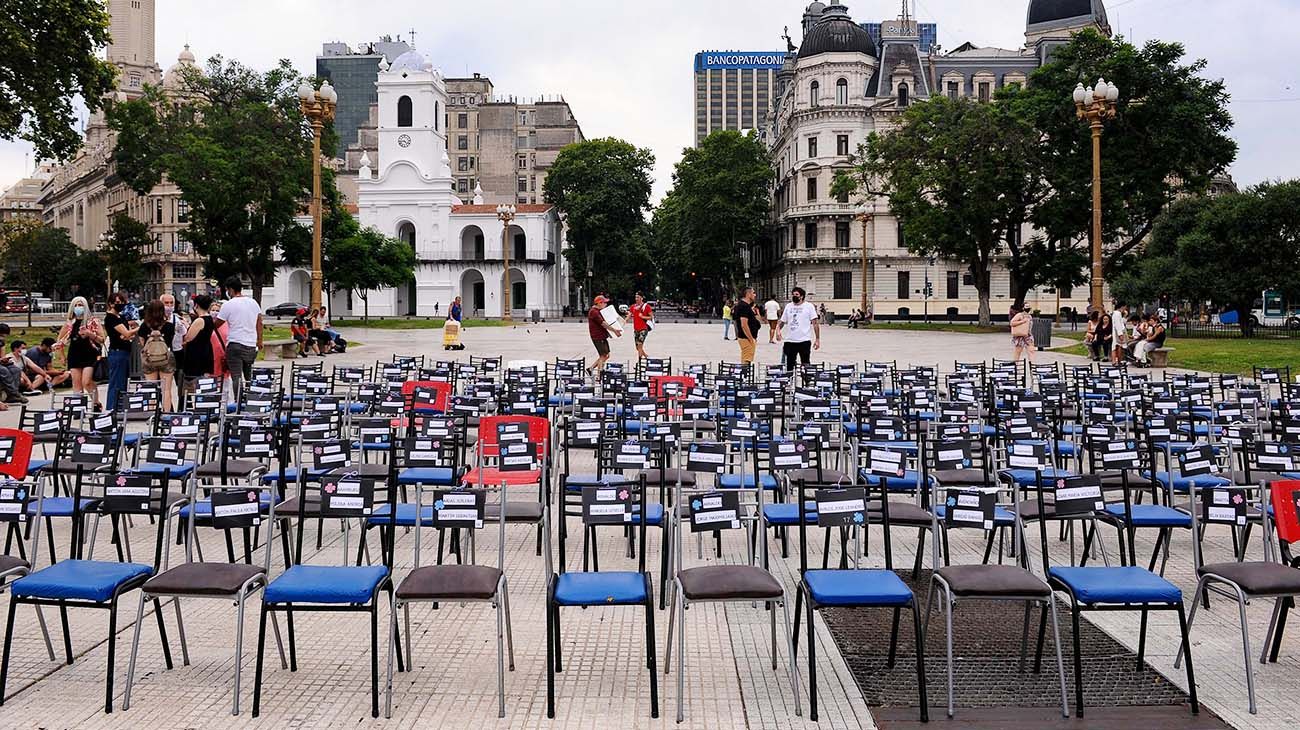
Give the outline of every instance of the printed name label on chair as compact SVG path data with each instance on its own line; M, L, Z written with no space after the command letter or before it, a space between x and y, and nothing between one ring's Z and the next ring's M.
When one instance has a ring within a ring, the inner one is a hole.
M726 462L727 450L726 444L711 442L692 442L689 446L687 452L687 470L692 472L721 474L724 470Z
M614 487L583 487L582 506L583 523L587 525L610 525L631 523L633 515L633 496L631 488L627 486L616 486Z
M444 491L434 491L432 519L433 526L441 528L483 528L485 509L485 492L481 490L458 490Z
M946 490L944 524L950 527L956 526L977 527L987 530L993 529L996 503L996 489L950 489Z
M30 492L27 484L5 479L0 482L0 523L21 523L26 522Z
M1207 445L1199 445L1191 448L1179 455L1180 473L1184 476L1198 476L1209 475L1217 472L1218 468L1215 462L1213 446Z
M1246 490L1234 488L1217 488L1209 490L1205 490L1201 493L1202 513L1202 519L1208 523L1226 524L1244 527L1247 523L1247 513L1248 501L1246 495Z
M866 490L862 488L845 488L841 489L821 489L816 491L815 500L817 507L817 524L821 527L836 527L864 525L866 520Z
M1046 467L1046 447L1040 443L1012 443L1008 450L1008 463L1010 467L1020 469L1029 469L1040 471Z
M1058 517L1092 513L1092 512L1105 509L1101 478L1095 475L1085 475L1054 480L1054 511Z
M808 468L811 462L811 451L806 443L798 441L790 442L773 442L769 444L769 457L772 471L788 471L798 469Z
M154 479L143 475L119 474L109 477L105 485L105 497L102 503L102 511L112 513L126 513L142 514L150 512L150 499L154 484Z
M740 527L739 514L739 494L734 492L711 492L691 496L691 522L692 532L712 532L728 529L736 529Z
M211 496L212 516L212 526L217 529L230 529L256 526L260 524L260 506L258 490L252 489L225 489L214 491Z
M324 517L368 517L372 512L375 484L374 479L360 477L353 472L339 476L330 476L323 479L321 489L322 493L321 512Z

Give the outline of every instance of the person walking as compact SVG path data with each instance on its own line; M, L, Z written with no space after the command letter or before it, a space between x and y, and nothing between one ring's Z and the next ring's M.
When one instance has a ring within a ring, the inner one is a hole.
M1010 324L1012 343L1014 349L1013 362L1019 362L1023 351L1029 363L1033 363L1035 345L1032 333L1032 315L1023 308L1013 305L1010 310L1011 316Z
M724 301L721 312L724 328L724 341L731 339L729 336L733 322L733 311L730 301Z
M86 298L78 296L71 299L64 324L56 340L56 348L65 351L68 370L72 373L73 394L85 394L98 411L99 402L97 388L94 378L95 365L99 358L106 335L98 319L94 317Z
M191 390L195 380L202 377L221 375L224 373L224 357L217 359L214 349L214 340L217 336L217 325L214 318L210 313L212 297L203 293L193 299L194 316L183 337L185 351L183 377L185 391Z
M783 356L787 372L794 372L797 359L805 366L810 364L811 349L820 349L820 321L817 309L810 303L806 301L806 291L801 287L796 287L792 290L791 301L785 307L777 327L776 339L783 342Z
M175 363L174 376L176 396L175 404L183 404L184 390L183 377L175 377L177 373L183 373L184 343L184 336L188 328L189 320L187 313L177 310L175 295L165 293L159 297L164 306L166 319L172 324L174 334L170 343L170 347Z
M765 315L769 330L769 344L775 343L778 331L778 322L781 312L780 304L773 297L766 301L764 305Z
M588 374L597 375L610 357L609 333L613 332L617 337L621 337L622 331L615 328L605 320L601 310L608 304L608 299L599 293L593 300L593 306L588 310L587 317L590 337L597 353L597 358L587 370Z
M463 309L462 305L461 296L456 296L449 310L449 318L458 322L462 322Z
M755 290L751 287L744 287L741 298L732 310L732 315L734 319L742 364L749 364L754 362L755 357L757 337L760 331L761 324L755 308L756 296Z
M108 358L109 373L106 400L106 406L109 411L115 410L119 400L126 389L130 368L132 341L136 336L141 323L127 317L127 307L128 301L125 293L118 291L110 297L104 320L104 327L108 334L109 349Z
M173 411L173 382L177 364L170 345L175 338L175 325L167 316L166 307L160 298L146 304L138 334L143 343L141 349L143 374L146 380L161 382L162 410L167 413Z
M263 314L260 305L242 292L242 281L235 275L226 282L226 289L231 298L216 312L216 319L225 322L228 326L226 350L226 365L231 377L233 398L238 401L242 393L242 382L251 378L253 364L263 344Z
M644 347L645 342L655 325L653 308L645 301L642 292L636 292L634 302L629 311L633 323L635 347L638 354L638 358L643 359L648 357Z

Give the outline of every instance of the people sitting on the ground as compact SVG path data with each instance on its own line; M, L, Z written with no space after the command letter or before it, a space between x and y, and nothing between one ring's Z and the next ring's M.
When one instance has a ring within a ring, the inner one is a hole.
M34 390L51 389L71 382L71 372L58 369L53 366L53 350L55 343L55 338L46 337L38 344L26 350L24 364Z

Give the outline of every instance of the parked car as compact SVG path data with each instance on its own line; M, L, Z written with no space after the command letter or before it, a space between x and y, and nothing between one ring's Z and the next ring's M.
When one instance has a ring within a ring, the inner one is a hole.
M29 309L29 305L27 297L19 295L10 295L5 305L5 311L9 313L26 313Z
M44 313L54 312L55 308L53 300L48 297L39 297L34 297L35 305L35 310L33 311Z
M305 305L293 302L286 302L272 306L265 311L268 316L281 317L288 317L295 316L299 309L306 309Z

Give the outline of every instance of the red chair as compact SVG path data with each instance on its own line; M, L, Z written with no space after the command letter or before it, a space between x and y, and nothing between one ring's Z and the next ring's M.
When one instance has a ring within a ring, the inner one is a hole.
M660 398L664 391L664 386L671 384L676 384L680 386L680 395L684 395L696 386L696 377L689 375L680 375L678 376L652 376L649 380L649 393L651 397Z
M446 413L451 392L451 383L443 381L405 381L402 385L402 394L409 410L413 412L427 412ZM419 402L415 401L416 389L432 389L434 397L431 404L424 399Z
M479 422L476 449L478 453L478 464L467 472L463 479L464 485L500 485L503 481L510 485L527 485L540 483L543 478L542 468L525 471L503 471L496 467L488 467L483 464L483 459L499 457L498 425L506 423L524 423L528 425L529 441L539 447L542 460L549 454L550 424L548 418L537 416L500 415L482 417Z
M0 429L0 474L16 480L21 480L27 477L33 445L33 436L28 432L12 429Z

